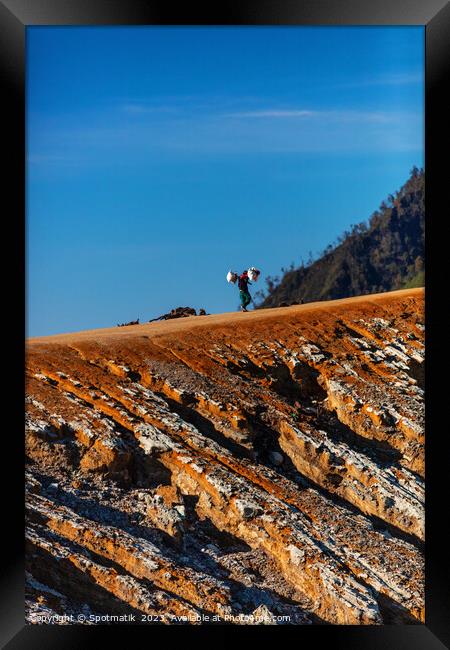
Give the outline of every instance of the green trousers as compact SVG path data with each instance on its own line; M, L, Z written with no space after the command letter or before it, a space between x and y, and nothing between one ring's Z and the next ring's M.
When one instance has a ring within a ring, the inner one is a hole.
M249 293L241 290L240 293L240 299L241 305L245 308L251 301L251 297Z

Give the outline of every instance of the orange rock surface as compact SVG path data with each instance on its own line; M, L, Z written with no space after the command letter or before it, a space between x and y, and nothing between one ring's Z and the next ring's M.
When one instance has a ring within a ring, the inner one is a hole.
M424 621L424 403L424 290L414 289L348 299L251 312L223 314L31 339L27 342L26 448L27 464L27 621L39 623L39 616L84 611L86 618L108 614L134 614L138 622L178 623L359 624L411 623Z

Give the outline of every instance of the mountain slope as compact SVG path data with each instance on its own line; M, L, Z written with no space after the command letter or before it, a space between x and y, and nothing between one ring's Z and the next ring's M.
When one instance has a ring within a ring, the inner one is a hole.
M373 624L422 622L424 617L423 290L413 289L387 294L286 308L219 315L33 339L27 345L27 413L26 436L27 472L27 621L33 623L53 614L81 614L94 623L106 615L150 617L157 622L230 622Z
M424 172L414 168L409 179L394 196L390 196L372 216L367 224L359 224L341 238L342 242L333 249L329 247L322 257L308 266L286 271L278 285L270 287L269 293L261 302L260 307L273 307L285 303L333 299L393 290L413 286L423 286L425 209L424 204Z

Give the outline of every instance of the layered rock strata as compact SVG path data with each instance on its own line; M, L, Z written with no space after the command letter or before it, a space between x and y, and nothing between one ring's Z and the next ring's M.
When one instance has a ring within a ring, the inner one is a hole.
M102 330L28 340L27 350L26 447L27 462L27 621L33 623L56 621L64 612L83 613L85 623L98 622L104 614L133 615L137 623L182 624L352 624L419 623L424 621L424 332L423 289L241 314L229 314Z

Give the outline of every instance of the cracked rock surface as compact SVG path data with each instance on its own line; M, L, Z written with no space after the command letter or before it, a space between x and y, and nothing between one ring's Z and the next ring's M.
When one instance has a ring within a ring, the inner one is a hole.
M27 623L40 623L45 617L64 624L56 615L82 614L87 625L105 615L134 615L136 623L177 624L411 624L424 622L424 293L422 288L320 303L139 325L33 339L27 341L26 449L27 565Z

